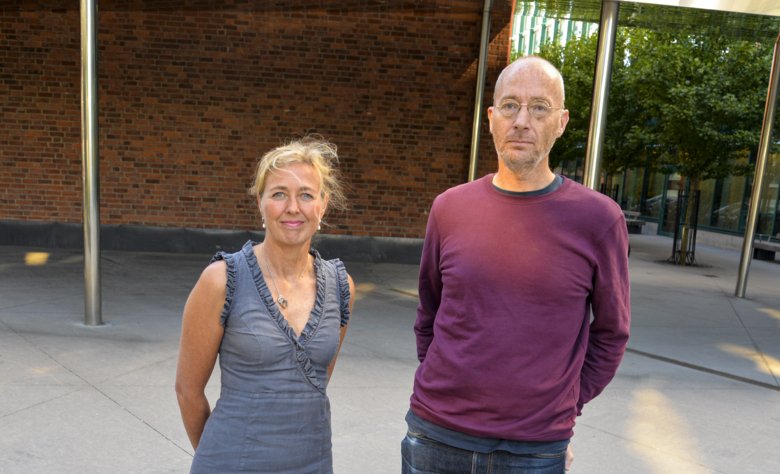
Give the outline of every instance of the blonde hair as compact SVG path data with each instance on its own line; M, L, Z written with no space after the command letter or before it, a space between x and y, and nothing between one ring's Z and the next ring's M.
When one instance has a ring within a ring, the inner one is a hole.
M300 139L291 141L269 151L259 159L255 172L253 183L248 192L251 196L260 197L264 191L267 176L270 172L278 170L295 163L302 163L310 165L314 168L320 178L321 190L322 197L328 197L328 208L342 210L346 209L346 198L344 192L340 173L337 167L338 163L337 147L321 137L313 135L308 135Z

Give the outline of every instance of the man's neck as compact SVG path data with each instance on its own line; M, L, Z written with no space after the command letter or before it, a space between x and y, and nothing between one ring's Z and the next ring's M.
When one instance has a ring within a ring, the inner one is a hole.
M500 166L498 172L493 176L492 183L500 189L512 192L530 192L543 189L552 183L555 178L555 174L550 169L546 167L538 173L533 173L521 175L512 172L508 169Z

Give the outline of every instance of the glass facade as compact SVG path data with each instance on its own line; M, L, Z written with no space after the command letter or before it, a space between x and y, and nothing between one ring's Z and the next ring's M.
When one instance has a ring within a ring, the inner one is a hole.
M564 44L571 39L589 35L597 29L598 25L590 22L577 21L568 16L560 18L547 16L543 2L518 2L512 28L511 46L514 56L528 55L538 53L540 47L544 42L559 41Z
M613 69L607 129L605 151L614 155L604 157L602 192L611 196L626 210L640 211L643 219L658 223L658 233L673 233L678 195L683 191L698 195L697 222L700 229L738 235L744 232L753 180L756 155L770 73L773 46L780 30L780 18L748 14L621 2L618 24L618 42ZM582 178L588 122L574 116L589 117L589 110L575 112L573 107L588 108L590 98L577 100L571 93L588 94L587 88L577 89L577 83L592 82L595 56L588 61L575 57L578 51L594 51L601 7L598 0L566 2L519 0L516 5L512 33L512 57L534 54L545 56L562 69L567 85L567 105L573 117L565 135L580 137L552 150L551 164L556 171L578 181ZM756 231L760 237L780 238L780 132L776 124L772 137ZM670 47L666 56L656 57L659 74L667 73L676 60L681 64L679 74L686 82L680 88L671 83L661 94L646 77L653 74L653 65L645 65L645 78L632 73L632 68L639 70L645 50L641 41L655 41L655 49L667 44L690 42L691 47L684 51ZM726 87L715 98L706 96L706 88L714 85ZM632 109L631 103L655 104L644 108ZM630 113L643 118L633 123L626 119ZM696 135L704 135L704 141L686 140ZM660 133L663 126L679 133ZM687 82L695 85L689 93L684 86ZM734 148L728 153L721 153L727 147ZM625 143L642 144L632 148ZM698 68L687 67L699 63Z

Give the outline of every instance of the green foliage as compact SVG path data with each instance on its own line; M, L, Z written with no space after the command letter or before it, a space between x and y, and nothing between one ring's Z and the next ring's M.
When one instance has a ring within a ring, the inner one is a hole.
M646 165L665 172L678 172L694 182L749 172L748 157L758 145L772 54L772 44L736 39L700 25L698 33L661 31L638 28L619 28L610 87L602 169L609 174ZM571 116L567 131L558 141L551 155L551 165L555 166L561 161L584 157L589 127L597 35L568 42L564 47L555 42L543 45L539 54L560 68L566 84L566 104Z
M550 43L543 44L539 55L547 59L561 71L566 85L566 93L565 104L570 114L570 120L566 131L557 141L551 156L551 166L555 167L562 161L574 160L578 157L584 156L588 133L592 92L593 72L595 65L596 44L597 40L596 35L591 37L568 43L565 48L557 41Z
M673 7L643 3L620 2L619 9L620 23L621 27L650 29L660 32L677 33L682 30L702 32L706 30L715 31L731 39L741 39L748 38L761 42L772 42L776 39L780 26L780 18L753 14L737 14L725 11L709 10L690 8ZM535 5L538 11L544 11L546 18L569 19L598 24L600 19L602 4L601 0L517 0L516 11L528 10L529 5Z
M716 33L687 34L683 33L663 33L637 29L632 32L629 47L631 54L628 82L634 85L635 99L648 120L643 136L646 145L654 149L656 167L663 169L672 169L695 181L745 173L744 159L758 144L771 59L771 45L730 39Z

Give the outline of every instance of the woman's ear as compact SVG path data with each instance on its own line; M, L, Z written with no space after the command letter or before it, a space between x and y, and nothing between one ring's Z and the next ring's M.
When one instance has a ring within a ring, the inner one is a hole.
M329 198L328 194L325 194L323 198L323 206L320 215L320 220L322 220L327 210L329 202Z
M262 228L265 229L266 227L265 218L262 211L262 198L260 194L256 195L256 200L259 213L261 218Z

